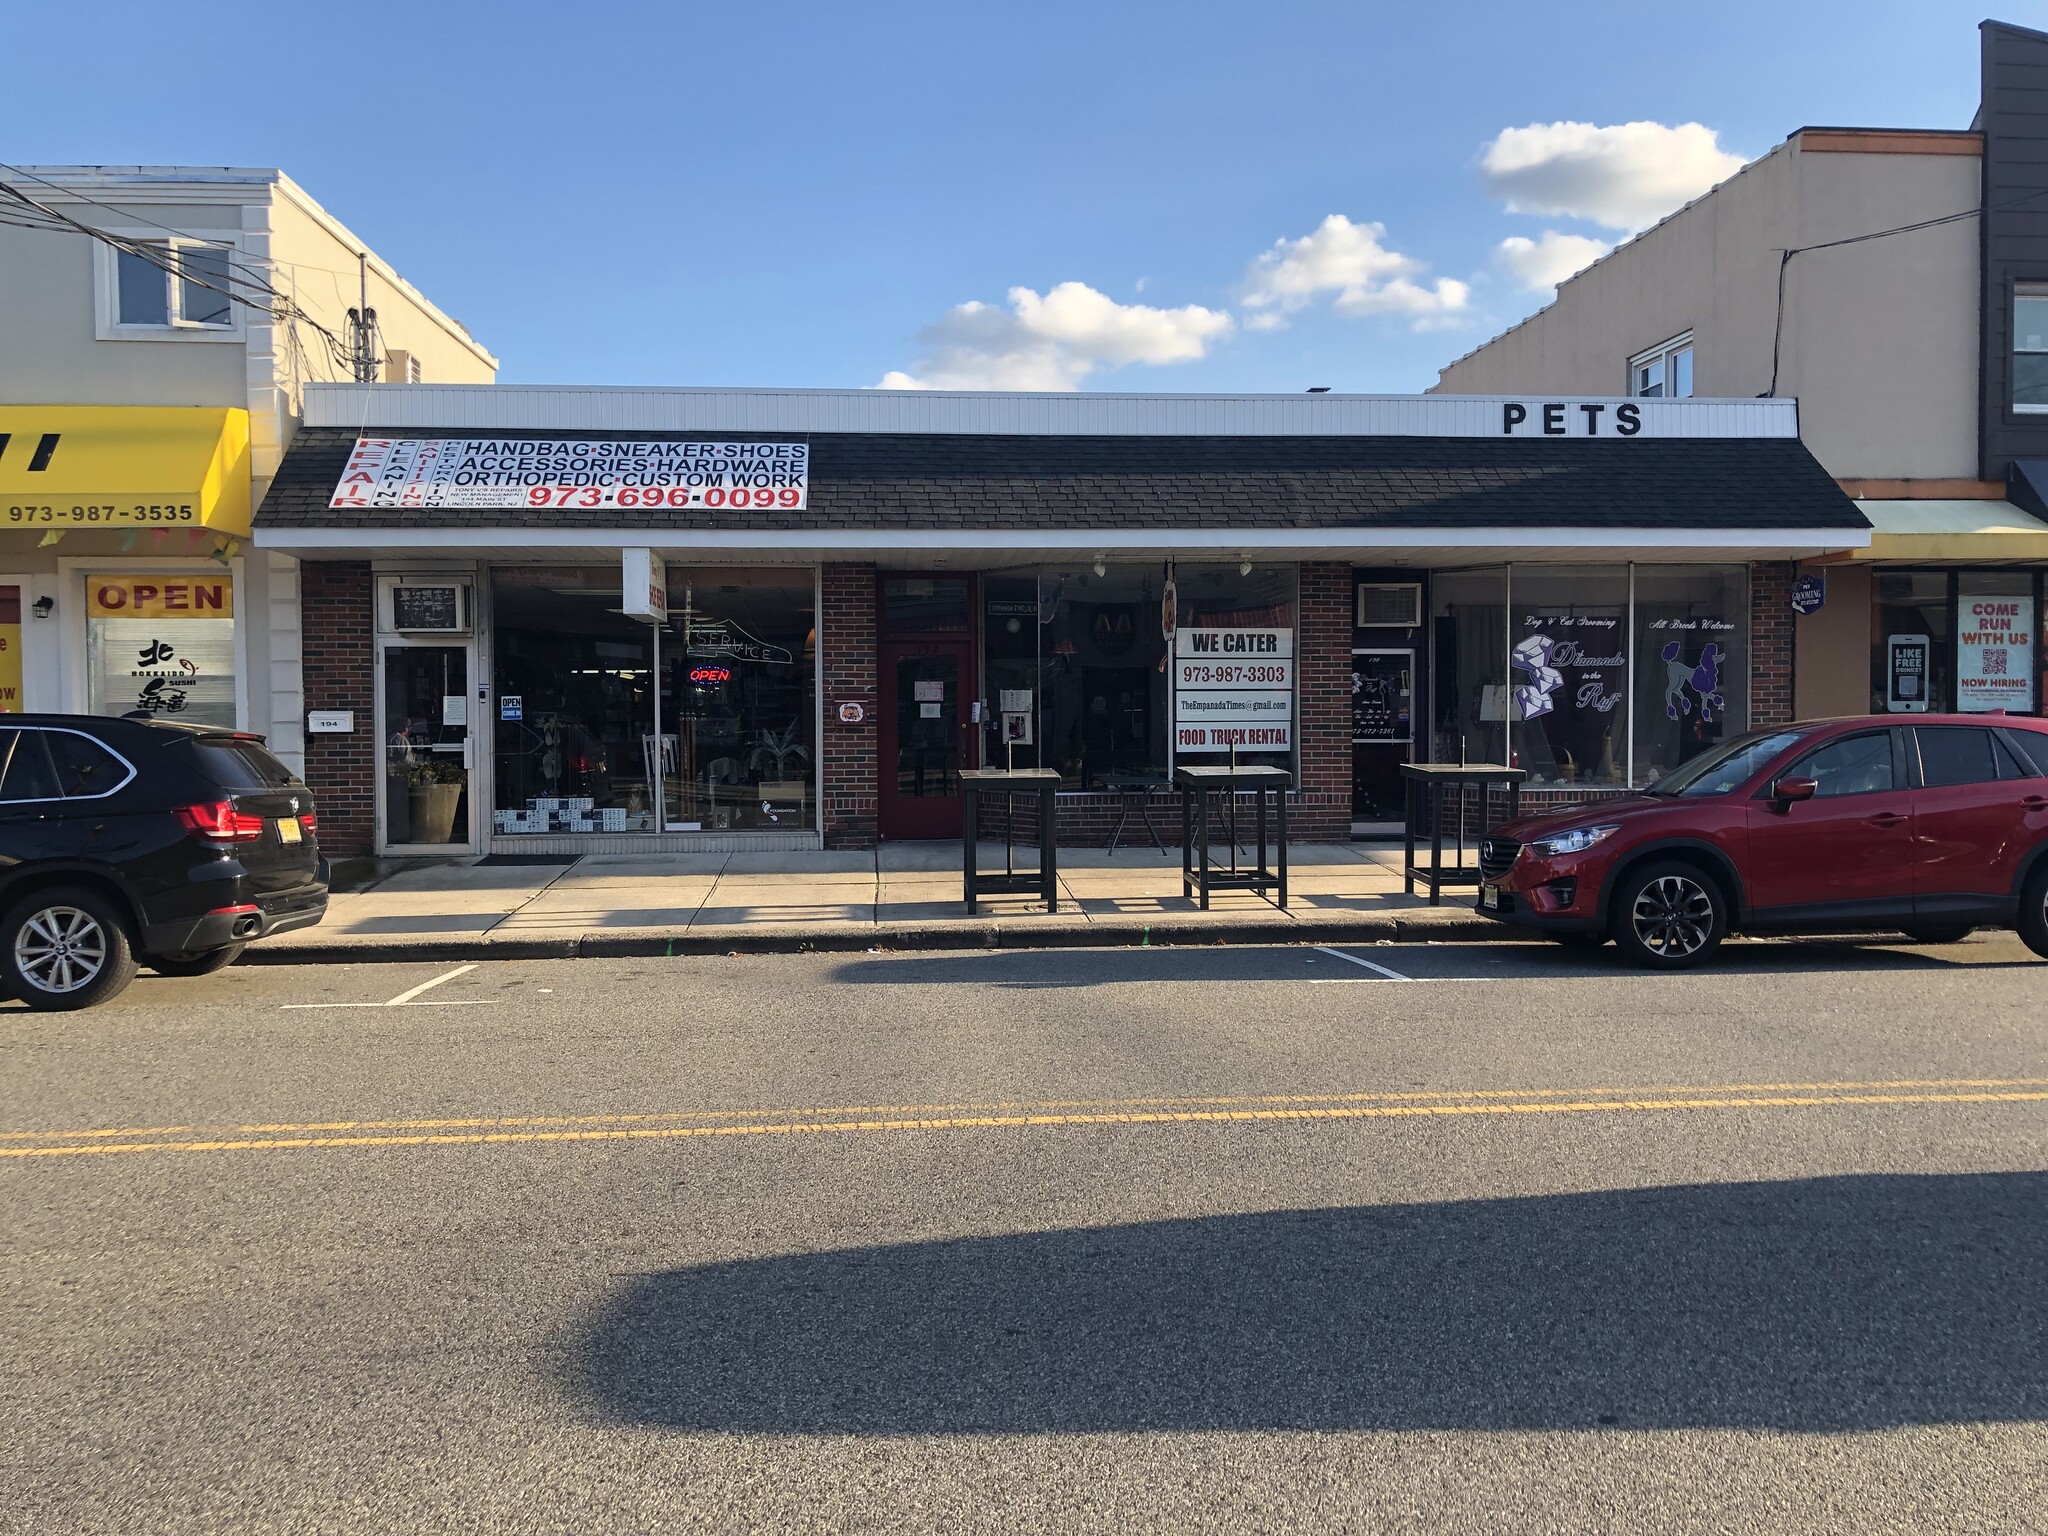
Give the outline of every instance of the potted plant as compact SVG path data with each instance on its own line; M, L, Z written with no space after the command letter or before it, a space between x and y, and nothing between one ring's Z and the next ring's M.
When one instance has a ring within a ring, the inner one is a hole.
M412 841L423 844L444 844L456 841L455 823L467 777L466 769L460 761L424 757L407 767L408 795Z

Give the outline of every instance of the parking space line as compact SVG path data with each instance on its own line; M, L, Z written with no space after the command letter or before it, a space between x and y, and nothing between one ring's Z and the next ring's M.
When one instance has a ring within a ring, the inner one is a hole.
M416 1006L471 1006L483 1003L484 999L451 1000L435 999L423 1003L416 1001L423 993L476 969L478 963L468 963L406 990L385 1002L346 1002L304 1003L280 1005L285 1010L311 1010L345 1008L374 1008Z
M1408 981L1414 979L1390 968L1338 949L1324 946L1315 946L1318 952L1343 960L1376 973L1383 978L1395 981Z

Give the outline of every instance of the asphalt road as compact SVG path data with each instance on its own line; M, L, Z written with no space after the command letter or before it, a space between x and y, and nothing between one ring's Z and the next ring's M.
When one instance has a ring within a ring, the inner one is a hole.
M2048 971L2001 935L1944 949L1799 943L1735 944L1709 972L1645 978L1613 958L1525 945L1020 952L238 969L193 982L144 978L116 1005L85 1015L0 1015L0 1532L873 1530L2048 1531Z

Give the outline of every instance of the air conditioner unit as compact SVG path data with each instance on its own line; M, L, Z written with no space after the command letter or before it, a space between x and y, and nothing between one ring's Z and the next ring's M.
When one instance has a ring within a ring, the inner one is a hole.
M466 634L470 631L469 590L465 583L395 583L388 588L388 629L396 633Z
M1413 628L1422 624L1422 587L1420 583L1360 583L1355 588L1355 626Z

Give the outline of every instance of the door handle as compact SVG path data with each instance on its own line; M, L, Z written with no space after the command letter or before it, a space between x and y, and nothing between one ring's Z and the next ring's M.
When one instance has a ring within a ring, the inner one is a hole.
M1868 824L1880 828L1890 828L1903 824L1909 820L1908 814L1893 812L1880 812L1866 819Z
M2030 795L2022 798L2021 805L2024 810L2032 812L2048 809L2048 797L2037 795Z

